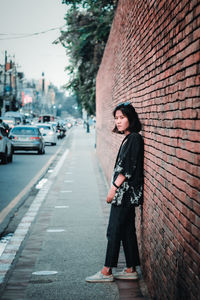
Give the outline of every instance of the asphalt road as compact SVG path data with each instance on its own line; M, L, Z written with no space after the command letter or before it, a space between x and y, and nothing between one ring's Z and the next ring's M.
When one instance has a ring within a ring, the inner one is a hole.
M14 198L22 191L31 180L43 167L49 160L52 156L59 148L62 142L63 141L59 140L56 146L46 146L45 149L46 153L43 155L38 155L37 152L30 152L26 151L20 152L16 152L13 157L13 162L6 165L0 164L0 211L6 207L12 200Z
M116 282L102 284L90 284L85 281L85 277L89 276L99 271L103 264L104 260L106 244L105 221L98 188L102 186L102 182L97 182L98 167L96 162L94 145L95 137L94 132L88 134L81 128L75 128L69 138L68 143L64 143L62 149L63 153L58 155L57 162L53 163L52 173L46 174L47 182L39 191L33 202L33 206L25 217L33 216L36 206L41 203L38 211L27 235L21 245L12 274L4 293L0 298L2 299L57 300L119 300L119 294ZM18 228L17 230L23 227L23 233L28 221L27 217ZM17 245L11 244L11 250L13 255L13 250ZM104 204L109 210L110 206L106 204L104 199ZM49 271L53 271L53 275L48 275ZM37 274L42 271L46 275ZM16 230L14 238L18 235Z
M72 130L70 130L64 139L57 141L57 146L50 146L46 145L44 155L38 155L37 152L19 151L16 152L13 157L13 162L6 165L0 164L0 234L4 231L11 219L14 215L16 211L27 198L32 190L32 189L44 175L55 160L56 158L65 146L66 142L68 143L68 139Z

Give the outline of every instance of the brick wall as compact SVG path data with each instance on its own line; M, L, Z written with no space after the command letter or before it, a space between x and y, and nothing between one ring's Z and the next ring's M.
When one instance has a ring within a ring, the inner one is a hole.
M114 161L122 137L111 133L113 126L112 111L116 104L123 101L131 101L136 109L143 124L143 134L145 145L145 159L144 163L145 173L145 196L143 208L137 210L137 227L143 271L151 296L157 299L197 299L200 285L199 277L200 263L200 236L199 232L200 224L199 169L199 154L200 150L199 135L200 123L199 119L200 107L200 2L196 0L119 0L117 10L103 58L97 77L96 93L97 105L97 153L108 182L110 182Z

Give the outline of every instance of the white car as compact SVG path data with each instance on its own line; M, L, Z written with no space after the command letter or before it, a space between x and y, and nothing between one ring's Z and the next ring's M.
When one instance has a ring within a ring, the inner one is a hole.
M42 135L44 139L46 145L47 144L56 145L57 141L57 135L55 130L52 124L46 123L38 123L40 124L35 124L35 126L37 126L39 128Z
M6 131L4 127L0 126L0 157L1 161L3 164L7 164L8 162L12 162L13 158L13 148L12 143L8 137Z

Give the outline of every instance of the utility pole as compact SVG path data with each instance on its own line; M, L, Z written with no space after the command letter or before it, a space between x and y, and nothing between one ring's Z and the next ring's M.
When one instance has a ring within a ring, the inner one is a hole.
M7 69L6 71L7 65L7 51L5 51L5 55L4 70L4 81L3 96L3 103L2 114L6 113L5 112L6 98L6 90L7 74Z
M16 64L15 55L14 56L13 70L14 78L14 87L15 91L14 89L15 104L17 104L17 87L18 89L17 84L17 76L18 78L17 68Z
M45 83L44 72L42 72L42 94L44 97L45 87Z
M17 100L17 87L18 89L17 82L17 78L18 74L17 73L16 64L14 64L14 75L15 73L14 77L15 91L15 96Z
M9 75L10 87L10 91L9 95L10 93L9 106L9 110L13 110L13 92L12 79L13 65L12 60L10 60L9 67Z
M42 73L42 113L45 113L45 103L46 105L45 100L45 76L44 78L45 75L43 71Z
M7 72L6 74L7 59L7 51L5 51L5 57L4 72L4 98L6 94L6 78L7 80L6 76Z

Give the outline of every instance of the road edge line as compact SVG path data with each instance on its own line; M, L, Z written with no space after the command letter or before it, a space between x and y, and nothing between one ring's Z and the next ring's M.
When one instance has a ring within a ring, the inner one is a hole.
M67 148L57 163L55 167L55 175L53 172L50 176L48 181L44 185L38 193L32 203L30 207L15 230L14 234L6 246L0 258L0 293L3 292L13 267L15 266L16 262L17 255L28 233L32 223L36 217L41 205L49 191L56 176L63 164L62 162L65 160L69 152Z
M26 186L8 205L1 211L0 216L0 226L2 226L2 225L5 220L5 218L7 218L11 212L16 206L23 197L25 197L30 190L36 183L44 174L48 168L49 166L55 158L60 150L59 148L56 152L50 159L46 164L35 176Z

